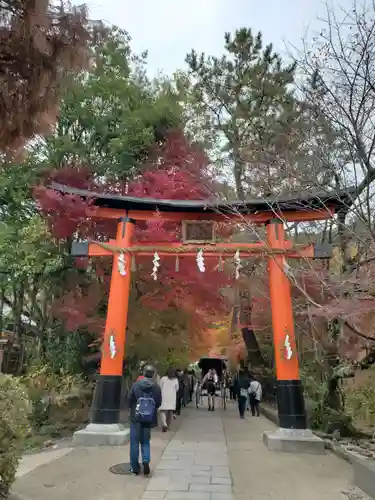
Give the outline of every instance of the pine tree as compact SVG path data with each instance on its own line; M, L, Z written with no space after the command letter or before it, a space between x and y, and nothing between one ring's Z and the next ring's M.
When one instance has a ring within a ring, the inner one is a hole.
M194 50L185 58L189 68L188 74L178 74L178 83L191 105L191 112L187 115L188 122L187 126L193 134L204 124L207 132L205 138L219 154L224 169L232 168L238 198L244 199L248 193L266 195L268 190L272 192L272 158L285 148L286 131L297 113L292 84L294 80L295 64L284 66L279 55L274 52L271 44L264 46L261 32L254 36L250 28L241 28L233 34L225 33L225 54L221 57L207 56L203 53L199 55ZM254 185L254 176L249 175L249 167L258 168L256 187Z
M271 44L264 46L261 32L254 36L250 28L241 28L233 34L225 33L225 54L221 57L207 56L203 53L199 55L194 50L185 58L189 68L188 74L178 74L177 83L187 102L187 130L210 148L222 173L232 172L235 184L237 198L244 200L249 196L266 196L280 191L280 163L284 167L289 138L288 132L299 113L298 107L293 95L293 88L295 65L284 65L279 55L274 52ZM253 330L250 326L242 329L242 335L248 351L248 359L254 365L263 364L263 359ZM203 135L198 132L203 129Z

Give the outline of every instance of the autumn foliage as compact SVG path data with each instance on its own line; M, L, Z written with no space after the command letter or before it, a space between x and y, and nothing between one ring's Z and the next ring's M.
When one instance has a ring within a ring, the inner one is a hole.
M56 121L59 108L60 97L70 73L87 67L90 58L89 43L96 31L88 21L85 9L81 7L72 7L68 4L61 3L53 5L47 0L0 0L0 118L2 125L0 132L0 151L9 154L19 153L29 139L37 134L42 135L48 134Z
M87 202L76 196L63 195L48 187L52 180L65 185L97 191L128 195L145 198L202 200L215 196L209 161L199 148L192 144L179 132L170 132L164 143L155 146L142 173L127 185L111 182L103 183L103 178L97 179L91 170L84 166L71 166L50 172L43 185L35 189L35 195L54 235L61 241L70 241L72 236L104 241L115 236L116 225L112 220L87 219ZM230 305L224 299L221 292L226 287L233 285L230 273L219 272L217 259L210 259L206 264L206 273L199 273L194 257L172 256L162 258L156 283L151 277L152 257L136 257L135 284L133 288L134 301L140 301L148 311L184 311L189 319L189 327L186 336L192 353L214 350L218 340L209 325L227 313ZM364 289L362 296L358 296L358 278L345 283L347 298L342 297L343 285L335 282L325 265L310 262L301 264L295 274L297 279L292 287L297 338L306 351L310 351L318 338L321 348L332 349L326 340L327 322L338 316L344 318L343 334L338 338L337 351L342 356L355 360L372 340L358 334L372 323L373 300ZM90 264L94 266L95 274L88 281L86 273L74 275L65 294L54 302L53 313L65 320L67 328L71 330L84 327L90 331L99 334L103 331L111 263L109 258L95 258ZM267 268L260 263L251 279L252 301L251 326L261 343L272 344L271 306L269 299ZM175 242L181 239L181 225L173 222L158 220L138 222L135 231L134 242ZM229 339L226 349L230 356L237 358L246 358L246 349L241 335L236 334ZM75 261L76 268L87 268L88 260L80 258ZM370 271L364 267L362 271L364 282ZM132 327L130 315L130 332Z
M371 265L354 274L346 280L339 279L328 269L326 263L317 262L301 262L295 271L291 286L292 293L295 330L301 356L314 357L318 346L321 353L333 353L342 359L350 361L361 361L374 344L375 337L367 332L372 332L375 324L374 308L375 303L371 286L374 270ZM271 345L272 341L272 322L267 273L263 265L258 270L257 276L252 279L252 326L259 339ZM339 318L337 337L327 332L330 323L334 322Z
M125 186L111 183L103 184L103 179L97 180L89 169L71 167L51 172L44 185L35 189L35 196L56 238L66 240L74 235L79 237L106 240L114 236L116 227L112 221L88 219L86 215L87 203L77 196L63 195L48 187L52 180L66 185L98 191L122 194L127 190L129 195L146 198L203 200L213 196L209 162L199 148L189 143L181 132L171 132L164 143L155 147L148 164L144 166L144 173ZM219 291L230 283L230 275L218 271L218 262L213 259L206 263L206 273L199 273L194 257L179 257L177 265L175 255L162 259L157 282L151 278L152 257L136 258L135 284L133 292L144 305L153 310L182 310L189 313L190 325L187 339L191 345L205 343L202 336L210 322L225 311L227 306ZM108 258L95 258L92 263L95 267L96 278L89 283L84 277L84 283L76 283L55 305L54 310L67 320L70 329L84 326L93 329L97 325L98 332L102 330L104 317L96 318L95 312L108 293L110 263ZM137 222L134 242L156 241L175 242L181 238L181 227L179 223L159 221ZM78 259L75 265L82 267L88 264L87 259Z

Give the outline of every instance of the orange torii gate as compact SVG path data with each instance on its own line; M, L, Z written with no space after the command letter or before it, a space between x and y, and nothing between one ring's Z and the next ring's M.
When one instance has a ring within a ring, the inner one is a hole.
M274 433L264 433L264 440L268 447L275 450L324 452L324 443L305 428L307 424L302 384L300 380L298 356L295 339L290 282L284 271L285 260L299 258L325 259L330 257L330 248L326 245L307 245L297 246L286 240L284 223L324 220L331 218L350 204L350 193L344 192L329 194L323 193L296 198L258 199L246 202L185 201L144 199L104 194L54 184L50 187L64 195L75 195L89 201L88 216L114 219L118 221L116 238L106 243L96 242L77 242L73 244L72 255L93 257L106 255L113 257L112 272L100 371L96 384L92 407L91 422L84 430L75 433L74 441L81 444L121 444L127 439L127 430L120 425L120 402L131 277L131 254L157 256L154 269L156 274L160 256L197 256L198 267L202 266L202 257L219 258L233 254L235 259L263 255L268 259L268 268L276 370L278 411L280 428ZM135 222L156 219L179 222L190 221L248 223L267 226L267 243L173 243L131 244Z

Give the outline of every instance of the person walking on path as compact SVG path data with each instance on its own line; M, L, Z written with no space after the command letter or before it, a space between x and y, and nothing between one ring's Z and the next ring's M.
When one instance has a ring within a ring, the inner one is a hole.
M161 389L154 381L156 370L151 365L146 365L143 372L144 378L136 381L131 388L129 396L130 422L130 458L131 472L135 475L140 474L139 453L139 448L141 448L141 452L144 476L150 475L150 448L151 428L157 426L157 410L161 404Z
M202 381L202 386L206 386L208 398L208 411L215 411L215 401L216 385L218 381L218 378L215 370L214 369L210 369L206 375L204 377Z
M183 397L183 406L185 407L187 406L189 402L190 388L190 381L188 371L186 368L183 373L184 390Z
M143 361L141 361L139 365L138 375L136 381L140 380L144 378L143 371L144 373L144 367L145 369L146 363Z
M175 370L172 368L168 368L167 375L162 377L160 381L161 397L162 399L160 409L160 416L162 428L162 431L165 432L168 430L171 424L173 416L173 412L176 410L177 395L179 388L179 384L175 374Z
M249 392L250 401L250 405L252 416L256 416L254 415L256 414L258 418L260 415L260 411L259 407L262 396L262 387L259 381L256 380L255 376L252 376L250 381Z
M192 402L194 392L195 384L195 376L194 371L190 369L188 372L189 382L189 403Z
M176 400L176 410L175 414L180 416L181 412L181 409L183 405L184 389L184 383L183 374L182 370L178 369L177 368L176 373L177 378L179 385L179 390L177 391Z
M193 370L188 370L189 386L189 402L190 404L193 400L194 388L194 374Z
M236 390L237 376L238 376L236 372L235 374L231 374L230 381L230 399L234 401L235 403L236 399L236 395L237 397Z
M249 375L244 370L240 370L236 382L236 392L238 403L238 407L240 418L243 419L245 418L245 413L248 400L248 392L250 385Z

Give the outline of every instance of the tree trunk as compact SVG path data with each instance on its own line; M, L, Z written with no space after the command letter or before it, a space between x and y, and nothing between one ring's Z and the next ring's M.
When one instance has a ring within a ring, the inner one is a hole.
M342 273L345 273L347 270L348 261L347 256L347 237L346 218L347 212L341 212L338 216L338 230L339 246L343 261L342 266Z
M252 366L264 366L265 362L258 343L254 330L248 327L246 327L241 329L242 334L247 350L248 362Z
M263 356L260 349L259 344L254 331L251 326L251 309L252 311L251 299L248 281L244 282L239 282L236 292L236 300L239 305L240 310L239 315L239 323L241 326L241 333L247 350L248 362L253 366L261 366L265 364Z
M328 407L338 411L342 411L342 401L339 382L340 382L340 378L335 371L340 362L338 347L338 339L341 335L342 323L340 320L335 319L328 323L328 333L329 343L326 348L326 358L327 390L325 401Z
M239 156L238 154L234 153L234 176L237 196L240 201L244 201L245 199L245 194L242 182L243 170L243 162Z
M3 285L0 290L0 331L2 331L4 327L4 319L3 319L5 300L5 290Z
M249 288L249 282L247 278L246 282L238 283L237 289L235 291L235 302L240 303L240 323L242 336L247 350L248 362L253 366L261 366L265 364L264 359L262 354L254 331L251 327L251 300ZM245 193L242 182L243 172L243 161L240 156L240 153L234 148L233 158L234 160L234 175L238 200L245 201Z

